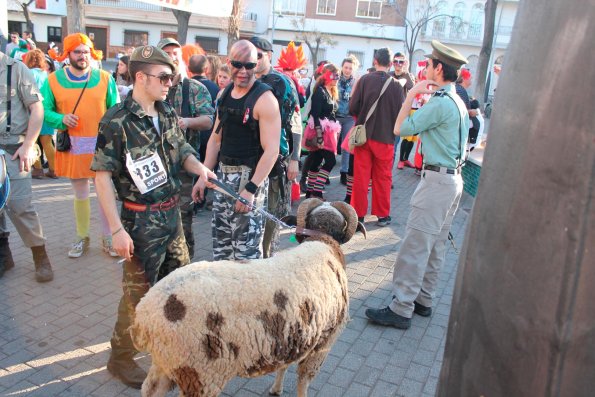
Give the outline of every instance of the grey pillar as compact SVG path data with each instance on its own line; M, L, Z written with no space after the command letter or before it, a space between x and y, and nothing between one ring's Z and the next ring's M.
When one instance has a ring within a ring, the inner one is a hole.
M480 184L461 259L452 307L443 366L437 396L452 397L591 396L595 395L595 210L593 200L595 179L595 0L522 0L519 4L515 27L498 88Z

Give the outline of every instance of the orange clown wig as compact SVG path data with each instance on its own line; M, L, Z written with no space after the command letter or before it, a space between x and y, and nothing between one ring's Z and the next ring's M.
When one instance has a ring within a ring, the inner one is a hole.
M64 40L63 47L63 52L59 56L53 47L48 53L52 58L60 62L64 61L68 56L69 53L74 50L80 45L84 45L89 47L92 58L96 60L101 60L103 56L102 50L95 50L94 45L90 38L86 35L81 33L75 33L67 36Z
M207 56L205 51L200 45L196 44L186 44L181 47L182 55L182 57L187 69L187 73L190 77L191 74L188 68L190 58L194 55L203 55Z

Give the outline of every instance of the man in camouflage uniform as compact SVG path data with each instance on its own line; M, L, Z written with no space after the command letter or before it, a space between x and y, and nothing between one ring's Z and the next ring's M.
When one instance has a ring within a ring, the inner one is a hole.
M169 90L167 98L168 103L173 107L179 118L179 125L185 133L186 141L199 153L201 131L207 131L213 126L214 110L212 106L212 99L208 90L203 84L182 74L186 67L183 60L180 44L174 38L164 38L158 42L157 47L161 49L168 54L178 69L172 85ZM194 247L195 243L192 228L194 209L191 196L192 187L196 176L182 170L179 177L182 183L180 195L181 205L182 223L191 260L194 255ZM188 84L188 108L184 110L190 114L185 114L183 107L183 84Z
M302 125L299 106L286 116L291 118L292 153L289 153L289 143L279 149L284 157L283 161L284 165L281 175L269 175L268 211L279 219L291 213L291 183L298 176L300 153L301 149ZM271 66L272 54L272 44L262 37L253 37L249 40L257 49L258 64L255 70L256 77L261 80L269 74L276 74L282 77L285 84L290 87L296 104L300 104L296 87L289 78L276 70ZM272 256L279 246L279 224L267 218L265 225L263 241L263 256L267 258ZM286 140L286 131L282 128L281 135L281 140Z
M278 157L281 125L278 103L268 86L257 81L254 72L257 62L257 51L253 44L245 40L240 40L232 46L229 59L233 83L222 93L213 132L207 145L205 165L211 169L215 166L219 154L219 179L227 184L249 203L260 207L267 206L268 176ZM264 216L244 204L219 192L215 192L214 196L212 221L214 254L214 260L232 259L253 259L262 257L262 245L264 222ZM248 97L253 98L259 93L252 109L246 104ZM204 190L202 177L194 188Z
M145 46L136 49L130 57L129 71L134 83L133 93L121 103L111 108L101 120L95 154L91 167L96 173L96 184L99 201L106 214L112 233L114 250L125 259L123 267L123 295L118 308L118 317L111 342L112 350L107 366L109 371L127 385L140 389L146 374L134 361L133 357L137 352L132 343L128 329L133 318L136 305L152 285L175 269L190 262L181 224L178 193L181 185L179 174L182 168L204 179L215 176L196 159L196 153L185 140L175 112L164 100L174 77L175 65L165 52L155 47ZM120 217L118 215L113 185L122 204Z

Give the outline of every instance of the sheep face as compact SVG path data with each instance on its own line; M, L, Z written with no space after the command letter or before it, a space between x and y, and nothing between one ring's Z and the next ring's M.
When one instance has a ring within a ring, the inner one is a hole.
M347 227L347 222L339 210L327 203L324 203L310 211L306 218L306 228L323 232L327 234L337 241L342 242L344 238Z

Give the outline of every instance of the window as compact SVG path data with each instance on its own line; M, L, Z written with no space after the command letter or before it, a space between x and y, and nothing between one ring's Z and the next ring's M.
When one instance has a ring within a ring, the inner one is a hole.
M336 0L318 0L317 10L317 14L320 15L335 15L336 13Z
M201 46L207 53L216 54L220 53L219 52L219 38L214 37L210 37L196 36L195 38L195 42Z
M484 10L484 5L480 3L476 3L473 7L471 11L471 17L469 26L468 37L469 40L480 40L483 32Z
M381 15L381 9L384 2L383 0L372 0L368 1L358 0L357 4L356 17L369 18L380 19Z
M347 51L346 57L348 57L351 55L355 57L358 61L359 63L359 65L358 69L362 69L363 66L363 62L365 57L365 53L361 51Z
M138 31L124 30L124 46L131 46L136 47L141 46L148 45L148 32Z
M62 42L62 31L61 27L56 27L48 26L47 29L47 39L48 43L51 42Z
M453 17L450 23L450 39L462 39L464 35L464 22L463 24L465 10L466 8L465 3L459 2L454 5L453 11Z
M300 15L304 15L306 7L306 0L274 0L274 7L273 12L285 15L294 15L292 16Z
M433 20L432 27L432 36L437 38L441 38L445 36L446 25L446 21L447 17L445 16L446 12L446 2L442 1L436 4L436 14L437 18Z

